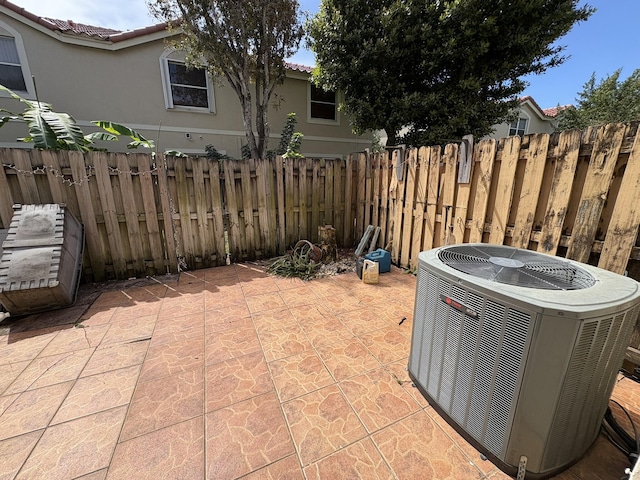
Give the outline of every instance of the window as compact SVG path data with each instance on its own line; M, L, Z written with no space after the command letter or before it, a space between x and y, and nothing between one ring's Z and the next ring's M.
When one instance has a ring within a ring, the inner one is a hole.
M11 37L0 36L0 84L12 90L27 92L27 90L18 52L16 46L15 39Z
M201 68L193 68L187 67L183 61L168 58L170 51L160 59L166 108L207 112L215 112L212 85L206 70Z
M517 135L519 136L523 136L526 134L528 119L524 118L519 118L519 119L511 123L509 131L509 136Z
M337 110L336 93L332 91L326 91L311 84L310 105L310 119L317 119L333 121L337 121Z

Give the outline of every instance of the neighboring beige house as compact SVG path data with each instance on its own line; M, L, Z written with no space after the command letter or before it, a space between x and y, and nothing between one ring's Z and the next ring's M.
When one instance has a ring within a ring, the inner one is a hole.
M557 116L559 112L563 107L555 107L542 110L532 97L528 96L520 97L520 105L518 115L518 119L511 123L507 123L499 124L494 126L494 133L488 138L501 138L514 135L523 135L537 133L550 133L554 132L557 125Z
M35 76L39 100L53 104L54 110L71 114L87 133L91 131L90 120L106 120L127 125L156 142L159 150L175 149L192 154L202 154L206 145L213 144L220 152L239 158L241 146L246 143L239 102L235 93L224 81L210 78L203 70L187 70L184 65L184 55L167 48L166 40L169 35L164 24L123 32L37 16L5 0L0 0L0 82L28 99L35 99L35 89L31 75ZM305 135L301 151L307 156L338 156L368 148L372 137L360 137L353 134L348 120L338 110L336 93L317 91L309 81L311 68L290 64L284 84L276 89L279 109L271 107L269 113L271 133L270 147L275 149L288 112L296 112L298 120L297 129ZM0 147L26 147L15 139L27 135L25 124L13 121L0 129ZM21 105L3 94L0 98L0 107L21 112ZM112 151L127 150L124 140L106 145Z

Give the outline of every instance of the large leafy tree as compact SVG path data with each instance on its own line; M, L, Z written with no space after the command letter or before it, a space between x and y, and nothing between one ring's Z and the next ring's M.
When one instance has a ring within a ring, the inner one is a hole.
M181 32L173 43L176 48L185 51L187 64L193 66L205 66L213 77L225 77L239 99L249 150L253 158L265 158L269 134L268 107L275 88L285 77L285 59L297 51L303 32L298 13L299 6L296 0L146 0L151 13Z
M564 62L563 47L553 42L567 33L577 21L586 20L594 10L588 6L578 7L578 0L322 0L320 11L308 22L309 44L316 55L317 67L314 76L324 88L344 91L343 110L351 116L356 131L385 128L390 144L396 143L401 128L408 127L404 140L413 144L436 144L471 133L480 136L490 133L492 125L504 121L518 104L517 95L525 89L524 75L541 72Z
M559 131L573 128L583 129L589 126L602 125L602 124L640 120L640 69L635 70L625 81L620 80L621 68L596 84L595 72L584 85L577 99L577 106L573 106L560 110Z

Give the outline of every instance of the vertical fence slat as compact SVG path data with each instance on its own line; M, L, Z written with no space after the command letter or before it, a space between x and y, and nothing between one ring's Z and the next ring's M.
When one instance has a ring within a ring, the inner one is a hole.
M363 228L364 228L372 223L371 218L372 204L373 166L373 156L367 152L361 155L364 157L365 192L364 205L364 219Z
M523 183L518 204L518 209L515 222L512 243L513 246L519 248L528 248L534 221L534 217L539 198L544 173L549 141L549 134L536 134L531 137L529 145Z
M521 136L512 136L505 140L497 185L495 204L491 224L491 230L489 238L489 243L502 245L504 241L509 213L512 203L516 169L518 161L521 143ZM545 162L541 162L543 169Z
M258 160L256 163L257 197L259 228L257 244L261 246L262 251L264 256L270 256L275 250L275 234L272 242L271 233L275 233L275 228L270 228L270 221L268 205L267 184L272 177L271 173L269 160Z
M322 223L326 225L332 225L335 229L334 220L334 205L333 201L334 195L334 161L328 158L325 162L325 187L324 196L325 202L324 215Z
M54 203L62 203L69 204L67 196L69 187L66 187L63 182L62 171L58 158L60 153L53 151L44 150L40 152L44 168L45 166L50 191ZM79 212L71 210L72 214L79 216Z
M336 230L336 240L339 243L343 237L344 227L344 217L345 199L343 186L343 171L345 162L339 158L332 161L333 167L333 225ZM346 246L344 242L342 246Z
M285 191L284 166L282 157L278 156L276 158L276 182L277 194L278 216L278 233L279 235L278 254L283 254L286 249L287 239L287 230L285 212Z
M313 159L312 162L313 167L312 174L312 210L310 232L309 230L311 241L315 243L318 241L318 228L320 225L320 206L321 200L320 195L321 191L320 186L321 185L320 178L320 173L321 165L325 161L321 159Z
M213 243L215 247L217 265L224 265L226 261L225 234L223 203L220 175L220 161L209 159L208 166L210 181L211 204L213 231Z
M389 237L388 225L389 221L389 192L390 178L389 153L386 151L382 153L381 164L381 197L379 226L381 227L381 232L379 238L380 244L382 248L386 248Z
M366 180L367 158L365 153L357 153L357 174L356 199L356 212L355 216L356 224L356 239L360 239L363 236L365 229L368 225L366 221L367 216L364 210L367 208L366 185Z
M587 262L592 249L593 243L599 223L600 217L611 181L617 159L623 140L626 128L626 124L610 124L599 129L593 149L581 198L579 204L575 225L572 232L567 254L567 258L573 259L582 262Z
M475 161L478 149L474 148L469 176L469 181L466 183L459 183L457 186L456 199L453 217L454 215L452 231L449 240L449 244L460 244L464 242L465 237L467 216L471 191L473 174L473 165ZM458 161L460 169L460 158ZM458 157L460 157L460 148Z
M492 177L493 167L495 158L496 142L493 138L481 142L479 145L480 152L479 157L479 161L476 166L479 168L479 172L477 188L474 203L472 223L469 240L470 243L481 242L483 236L487 206Z
M624 273L638 233L638 228L640 221L640 130L638 130L625 170L618 197L612 214L598 265L600 267L620 274Z
M178 271L178 257L179 253L176 247L176 235L171 205L172 201L169 190L168 183L167 167L166 158L161 158L158 163L158 186L163 220L164 240L166 243L166 247L169 271L174 273Z
M156 274L164 273L164 255L162 245L162 237L159 226L153 182L153 175L151 172L150 155L140 154L137 157L139 172L143 172L139 177L140 181L142 198L145 215L145 221L149 237L150 250Z
M42 204L42 203L35 179L35 174L18 174L17 177L21 190L24 204ZM33 170L32 162L30 156L30 151L22 149L18 149L14 151L13 159L17 168L23 171L32 172Z
M454 213L453 209L455 200L455 192L457 177L458 153L458 146L455 144L449 144L445 146L444 162L445 166L443 190L442 195L443 199L442 203L441 222L441 234L440 245L448 245L451 243L450 238L452 234L454 221L453 219Z
M400 265L403 267L410 267L409 262L412 244L413 216L415 197L415 190L417 163L417 148L411 148L408 153L406 185L406 191L404 200L403 217L404 215Z
M124 211L127 230L131 251L135 275L143 275L147 272L144 263L144 252L138 215L138 203L134 197L134 192L129 159L126 154L111 154L116 156L118 168L118 174L121 184L121 193L125 207Z
M8 179L5 172L5 164L7 165L11 163L9 160L11 153L11 151L7 149L1 149L0 153L0 218L2 219L3 227L8 230L13 214L13 210L12 206L15 202L12 197Z
M425 215L427 183L428 179L428 163L430 150L426 147L420 147L417 156L417 172L416 195L415 206L413 212L413 224L410 267L413 270L417 268L419 255L421 250Z
M393 214L393 235L391 255L393 262L397 264L400 260L400 252L403 232L402 225L406 186L407 170L407 160L409 152L403 149L394 151L394 161L395 159L394 170L397 182L392 196L395 198ZM397 176L398 170L402 170L402 181Z
M234 171L236 162L231 160L223 160L224 174L224 180L226 196L226 203L229 222L229 250L233 261L239 261L241 253L241 244L239 222L239 215L237 205L237 198L236 193Z
M295 243L295 232L299 229L294 219L294 209L295 197L294 193L295 189L294 180L294 160L288 157L285 161L285 192L286 214L286 247L291 246Z
M208 211L204 173L204 169L205 157L192 158L193 185L197 220L197 226L200 248L195 253L202 258L202 262L203 266L211 266L211 246L208 217Z
M547 207L541 231L541 240L538 244L538 251L555 255L560 241L573 184L579 153L581 132L576 130L562 132L560 135L555 165Z
M111 254L111 259L116 277L121 278L127 278L127 268L115 203L112 186L107 154L100 152L92 153L99 195L102 206L108 242Z
M306 239L310 239L308 228L308 197L307 172L307 159L303 158L298 159L299 179L299 222L297 240Z
M353 155L349 155L347 158L345 170L345 186L344 219L344 246L351 246L353 243L353 228L352 205L354 192L353 191L353 165L354 167ZM355 192L356 196L357 192Z
M441 148L437 147L430 147L428 170L427 202L425 219L424 223L423 250L429 250L434 247L435 231L436 215L439 192L440 176L440 170Z
M380 165L381 161L381 155L377 153L372 156L371 174L372 178L372 213L371 224L380 228L380 197L381 199L380 191L381 187L380 183L381 179L381 169Z
M195 268L196 262L196 251L195 232L193 231L191 219L191 208L189 196L190 192L186 169L186 159L176 159L174 166L176 186L178 214L179 214L182 237L183 254L186 262L189 268Z
M241 186L243 205L242 205L245 230L246 250L249 255L254 255L254 250L261 248L259 240L257 242L256 234L256 230L254 225L253 204L251 182L251 173L249 163L250 162L245 161L240 162L241 180Z

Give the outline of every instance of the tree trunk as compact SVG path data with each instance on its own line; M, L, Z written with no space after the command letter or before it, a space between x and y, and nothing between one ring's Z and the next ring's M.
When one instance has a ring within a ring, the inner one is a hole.
M384 128L387 135L387 139L386 146L395 146L397 143L397 130L395 127L387 126Z
M318 238L322 252L322 263L329 263L335 261L337 257L336 232L335 228L330 225L326 225L322 226L318 226Z

